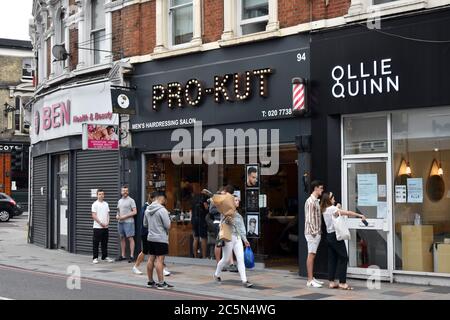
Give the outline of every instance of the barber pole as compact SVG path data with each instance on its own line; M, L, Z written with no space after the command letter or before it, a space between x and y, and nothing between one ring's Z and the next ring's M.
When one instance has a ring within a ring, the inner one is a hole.
M306 80L302 78L293 78L292 81L293 102L292 106L293 112L296 115L303 115L308 112L307 105L307 95Z

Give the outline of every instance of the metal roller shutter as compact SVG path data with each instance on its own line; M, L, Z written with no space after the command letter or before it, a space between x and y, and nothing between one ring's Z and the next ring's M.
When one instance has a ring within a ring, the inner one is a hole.
M117 202L120 194L119 187L119 156L117 151L98 151L87 150L76 152L76 200L75 247L76 253L92 254L93 222L91 216L91 209L92 203L97 199L91 197L91 189L103 189L105 192L105 201L107 201L110 207L110 219L109 232L108 255L113 256L118 254L119 242L117 228L117 222L115 218Z
M31 239L33 243L40 246L47 247L48 221L48 208L47 204L48 184L48 156L41 156L33 159L33 185L32 216L32 237Z

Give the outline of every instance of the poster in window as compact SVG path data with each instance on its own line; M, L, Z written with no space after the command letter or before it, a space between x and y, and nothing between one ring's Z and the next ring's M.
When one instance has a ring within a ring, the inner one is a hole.
M249 188L258 188L259 186L259 169L258 165L246 165L246 187Z
M260 234L259 215L258 213L248 213L247 216L247 238L259 238Z
M358 199L358 206L378 206L378 191L377 174L358 174L357 179L358 193L357 191Z
M246 212L259 212L259 190L255 189L247 189L246 192Z
M421 178L408 178L407 181L407 191L408 203L422 203L423 201L423 179Z

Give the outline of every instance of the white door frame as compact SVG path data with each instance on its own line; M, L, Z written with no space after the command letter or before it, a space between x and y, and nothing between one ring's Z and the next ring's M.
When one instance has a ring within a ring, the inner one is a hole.
M345 147L344 142L344 118L357 118L366 115L353 115L341 117L341 170L342 174L341 187L342 192L341 196L343 208L348 209L347 188L347 165L351 163L365 163L386 162L386 187L387 215L386 219L368 219L369 227L364 226L359 219L348 219L349 227L353 229L380 230L387 232L387 269L383 270L379 270L379 275L381 279L386 280L393 281L394 260L395 254L394 250L393 215L392 205L393 201L392 196L392 152L391 115L388 113L376 113L369 116L376 116L385 115L387 118L387 153L360 155L345 155L344 152ZM373 278L373 273L366 268L362 268L348 267L349 277L353 276L361 278ZM347 249L348 251L348 241L346 241Z

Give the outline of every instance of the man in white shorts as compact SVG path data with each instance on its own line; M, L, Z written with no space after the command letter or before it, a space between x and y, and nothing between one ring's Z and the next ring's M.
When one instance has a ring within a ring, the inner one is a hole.
M307 287L321 288L324 282L316 280L313 276L314 261L319 244L321 240L321 215L319 199L324 190L324 184L320 181L313 181L311 184L312 195L305 201L305 236L307 243L308 250L307 265L307 277L308 275Z

